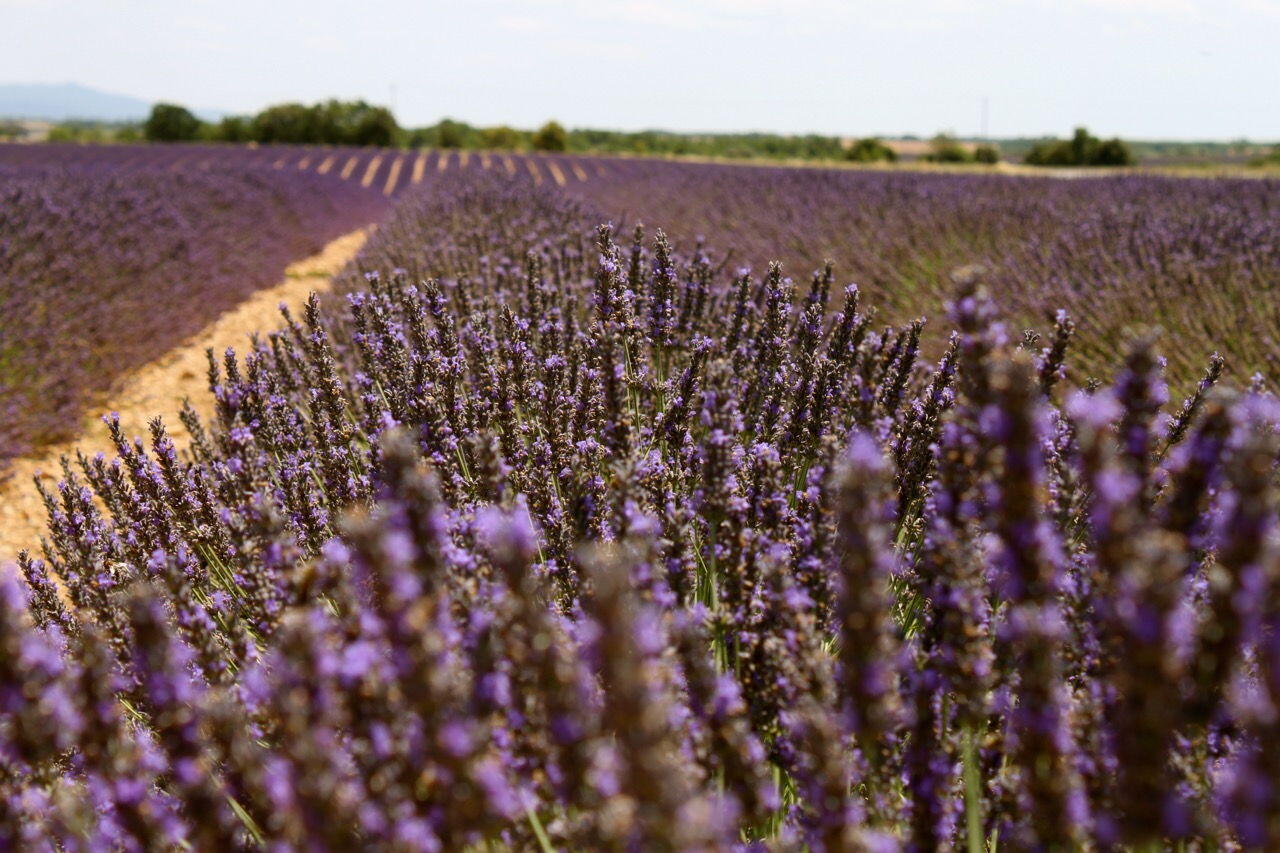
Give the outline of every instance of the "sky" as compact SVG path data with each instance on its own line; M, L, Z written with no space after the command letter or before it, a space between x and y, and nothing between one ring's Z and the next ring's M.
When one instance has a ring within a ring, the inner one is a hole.
M1280 139L1280 0L580 0L346 0L0 0L0 82L77 82L114 92L242 113L285 100L360 98L391 105L405 126L428 124L447 116L475 123L530 127L552 118L574 127L727 131L813 132L846 136L951 133L977 136L985 124L989 136L1065 134L1081 123L1100 135L1150 139Z

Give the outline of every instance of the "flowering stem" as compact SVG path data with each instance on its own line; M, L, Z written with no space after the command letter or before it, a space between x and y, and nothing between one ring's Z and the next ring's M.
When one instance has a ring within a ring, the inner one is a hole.
M526 814L539 843L540 849L545 853L554 853L554 849L546 832L539 818L531 805L526 804Z
M234 797L228 795L226 799L232 811L236 817L243 825L246 831L257 845L264 845L264 837L262 831L252 817Z
M981 783L977 752L978 733L971 724L965 728L963 736L963 773L965 789L965 805L967 848L968 853L984 853L985 846L982 834L981 795Z

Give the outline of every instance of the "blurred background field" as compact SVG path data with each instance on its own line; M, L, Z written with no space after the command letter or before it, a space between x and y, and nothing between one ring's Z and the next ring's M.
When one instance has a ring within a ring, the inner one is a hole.
M336 235L380 220L406 190L487 175L545 185L581 199L621 228L658 221L685 250L702 239L723 253L719 263L759 269L780 259L788 275L804 282L815 259L832 259L839 280L857 283L873 295L886 323L936 315L946 301L952 270L979 264L1017 326L1044 334L1058 309L1070 311L1080 329L1074 371L1103 378L1116 368L1119 343L1136 327L1160 328L1180 344L1168 352L1170 379L1186 384L1199 376L1214 351L1220 351L1232 373L1276 381L1279 319L1271 297L1280 279L1280 182L1270 178L1190 178L1106 172L1074 177L996 174L982 168L937 166L938 171L841 170L520 152L293 145L44 145L0 145L0 186L6 194L2 223L8 236L0 253L5 351L0 387L7 413L3 430L7 455L71 435L80 408L121 374L174 346L255 290L277 281L287 263L312 252Z

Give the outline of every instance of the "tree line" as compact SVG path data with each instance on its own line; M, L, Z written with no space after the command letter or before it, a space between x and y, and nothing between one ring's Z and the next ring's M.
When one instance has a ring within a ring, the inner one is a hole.
M349 145L360 146L392 146L398 144L402 132L392 112L385 107L372 105L362 100L342 101L332 99L314 104L287 103L270 106L251 116L227 116L216 122L204 122L184 106L170 103L156 103L142 127L144 138L150 141L171 142L195 141Z
M627 131L567 128L552 120L535 129L520 129L505 125L481 127L448 118L426 127L402 128L389 108L364 102L333 99L313 104L283 103L247 116L227 116L216 122L204 122L181 104L157 103L141 128L143 138L153 142L198 141L246 143L326 144L330 145L561 152L719 158L890 163L899 159L898 150L878 137L852 139L816 134L788 135L764 133L681 133L657 130ZM1069 141L1050 140L1034 145L1025 156L1025 163L1046 166L1098 166L1129 165L1136 162L1130 147L1120 139L1099 140L1080 127ZM935 136L919 159L941 163L996 164L1003 158L998 147L988 142L966 143L946 133Z

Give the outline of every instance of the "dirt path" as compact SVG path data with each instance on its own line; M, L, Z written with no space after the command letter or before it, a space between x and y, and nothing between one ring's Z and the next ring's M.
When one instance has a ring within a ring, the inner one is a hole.
M361 248L372 229L362 229L335 239L316 255L292 264L286 271L285 280L273 288L261 290L220 317L188 341L120 379L111 392L87 411L78 439L42 449L38 454L14 460L0 486L0 562L13 558L22 547L38 551L39 537L44 529L44 510L32 477L52 483L60 476L59 457L79 448L89 455L101 451L111 454L113 450L100 416L107 412L118 411L126 436L148 436L147 421L160 414L176 443L184 445L187 434L177 416L186 398L203 417L212 412L212 401L205 388L207 364L205 350L211 347L219 354L228 347L244 350L250 334L280 327L279 305L284 302L296 316L311 292L328 290L332 279Z

